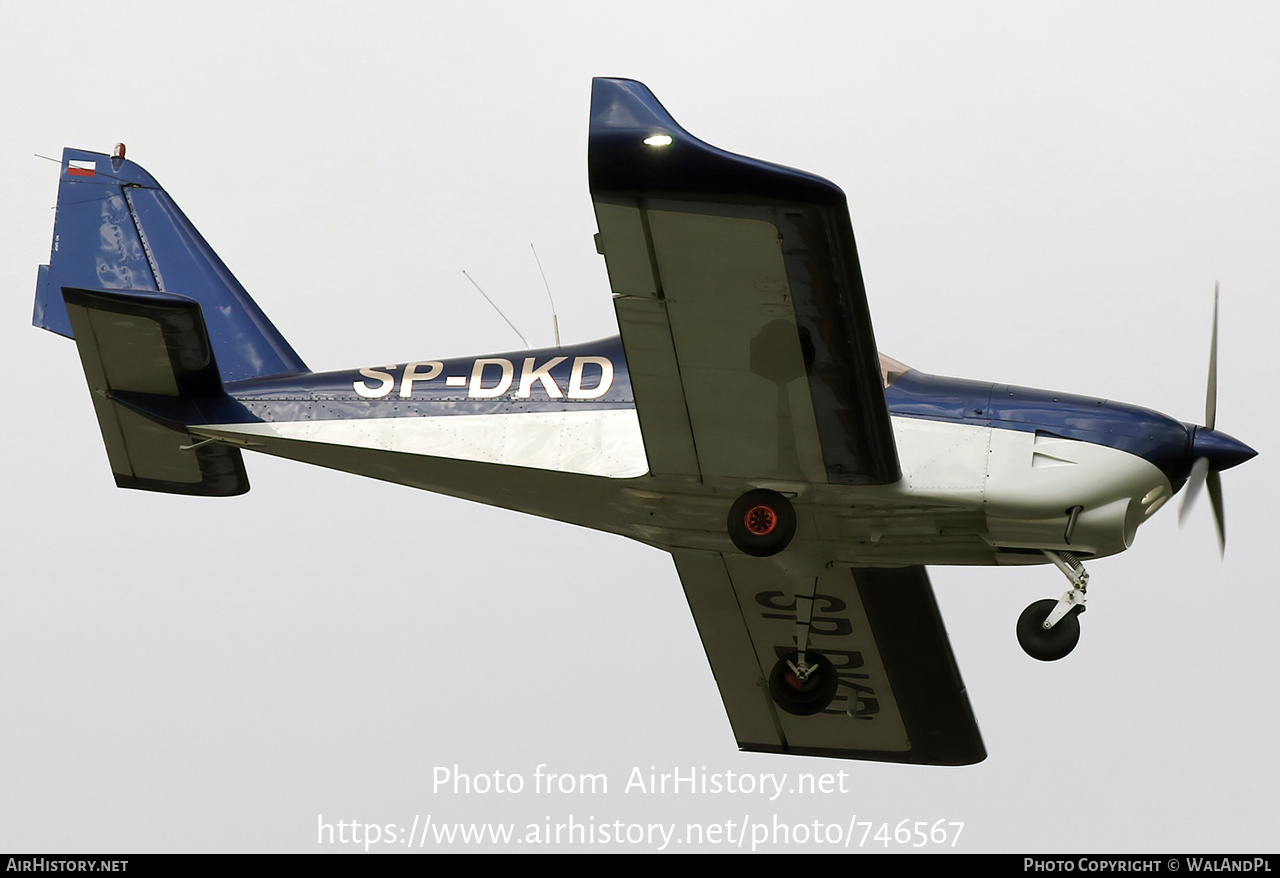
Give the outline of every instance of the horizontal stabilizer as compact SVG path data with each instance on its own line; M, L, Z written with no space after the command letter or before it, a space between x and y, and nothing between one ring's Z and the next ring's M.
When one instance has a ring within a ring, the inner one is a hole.
M183 297L156 291L91 290L67 288L62 291L70 327L76 341L112 470L118 487L207 496L226 496L244 493L250 489L239 450L214 443L198 444L180 422L166 422L145 414L131 401L157 397L178 400L222 397L222 383L199 303Z

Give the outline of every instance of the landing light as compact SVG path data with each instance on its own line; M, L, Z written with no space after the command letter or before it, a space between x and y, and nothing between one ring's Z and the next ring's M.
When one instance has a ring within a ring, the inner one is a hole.
M656 134L644 139L644 143L651 146L668 146L674 141L670 135L662 134Z

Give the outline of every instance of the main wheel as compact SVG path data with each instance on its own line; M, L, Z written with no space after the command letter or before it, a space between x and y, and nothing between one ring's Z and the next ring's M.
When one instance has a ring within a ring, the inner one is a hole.
M1085 608L1081 605L1074 607L1051 629L1044 629L1043 624L1058 603L1052 599L1046 599L1030 604L1020 616L1016 628L1019 644L1028 655L1040 661L1055 661L1064 657L1072 651L1078 642L1080 635L1079 615Z
M809 716L824 710L834 698L839 683L834 665L824 656L808 650L806 657L809 664L815 667L808 677L802 681L789 665L788 661L795 662L799 654L794 652L780 660L773 668L769 681L770 693L775 703L785 712L799 716Z
M729 513L727 527L731 539L737 548L747 554L759 557L771 556L785 549L794 536L796 528L796 515L790 501L784 496L768 489L756 489L745 493L736 500Z

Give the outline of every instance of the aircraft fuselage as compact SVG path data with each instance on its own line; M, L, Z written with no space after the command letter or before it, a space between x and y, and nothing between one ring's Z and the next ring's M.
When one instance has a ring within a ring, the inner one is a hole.
M227 384L227 396L199 411L169 412L167 419L188 424L192 434L236 442L248 448L541 515L635 538L665 548L725 549L724 508L743 491L744 481L725 476L702 478L650 472L624 352L618 338L576 346L248 380ZM1182 487L1195 457L1212 440L1221 456L1246 453L1233 439L1136 406L1069 394L929 375L912 370L892 376L886 392L903 479L884 486L855 487L769 476L767 465L743 477L751 487L766 487L791 496L800 518L796 541L816 545L818 552L790 553L861 565L1046 563L1041 549L1067 550L1086 558L1114 554L1130 546L1137 528ZM761 393L776 393L774 382L762 380ZM143 404L153 416L167 413Z

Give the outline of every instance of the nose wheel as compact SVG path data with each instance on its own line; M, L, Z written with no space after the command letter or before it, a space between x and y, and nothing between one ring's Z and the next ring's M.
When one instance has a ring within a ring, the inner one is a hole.
M1045 623L1058 604L1057 600L1045 599L1031 604L1020 615L1016 630L1019 644L1028 655L1040 661L1055 661L1068 655L1078 643L1080 635L1079 615L1085 608L1081 605L1075 606L1052 627L1046 628Z
M1089 577L1081 562L1072 553L1044 550L1044 554L1068 577L1073 587L1058 600L1046 599L1030 604L1020 616L1016 628L1018 643L1028 655L1040 661L1056 661L1068 655L1077 645L1080 635L1079 615L1085 611L1086 590Z

